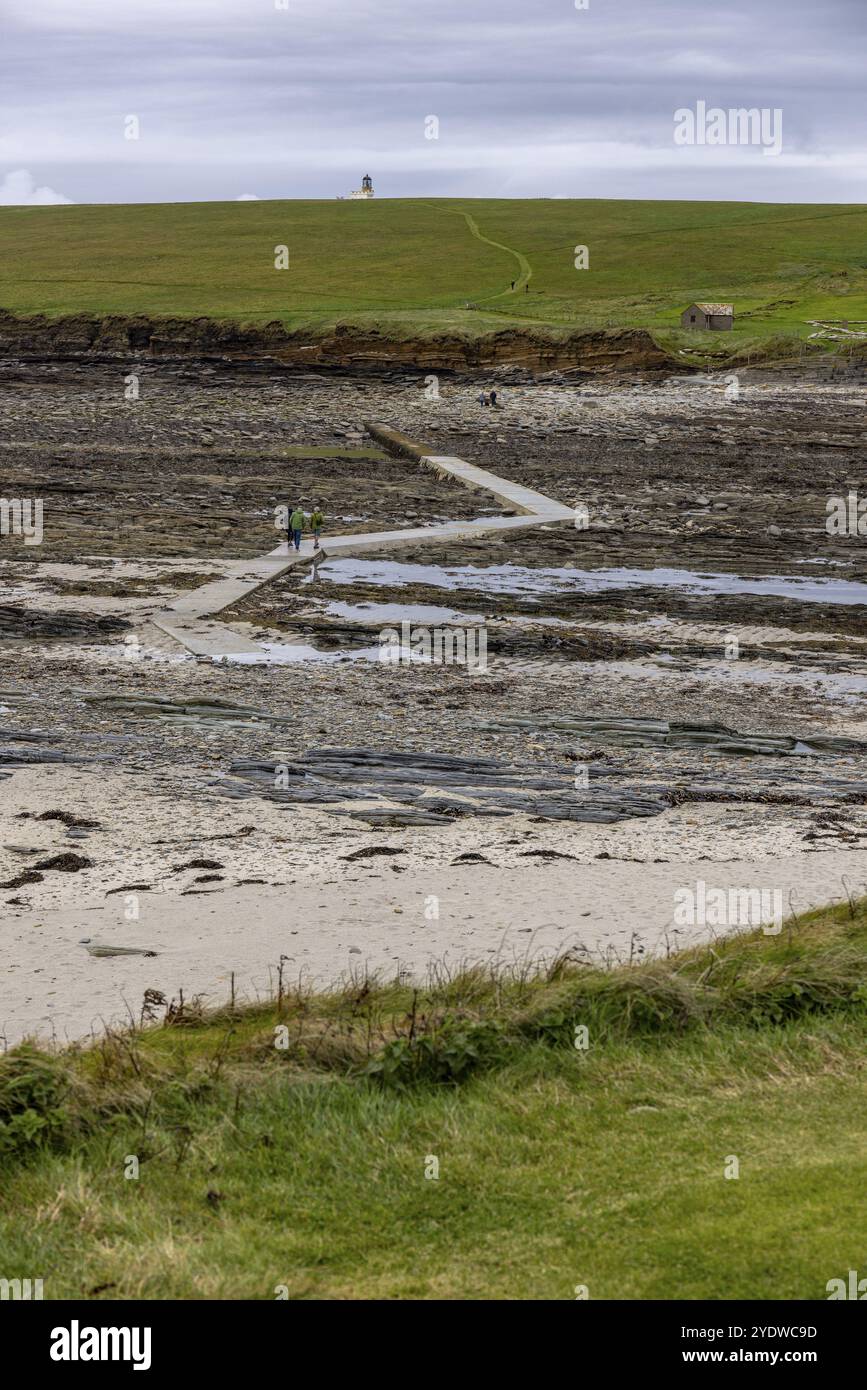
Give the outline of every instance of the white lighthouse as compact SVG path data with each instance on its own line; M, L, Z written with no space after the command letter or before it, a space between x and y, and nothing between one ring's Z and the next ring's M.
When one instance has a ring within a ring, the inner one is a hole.
M371 199L375 196L371 176L365 173L362 180L362 185L361 189L355 190L350 193L349 197L354 200Z

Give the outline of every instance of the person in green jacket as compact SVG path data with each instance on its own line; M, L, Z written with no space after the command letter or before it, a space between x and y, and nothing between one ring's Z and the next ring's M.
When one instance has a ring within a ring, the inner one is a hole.
M314 538L314 550L319 550L319 539L324 522L324 516L317 502L310 517L310 529L312 530Z
M290 516L289 523L290 542L294 544L296 551L300 550L302 535L305 523L305 517L303 512L300 508L296 507Z

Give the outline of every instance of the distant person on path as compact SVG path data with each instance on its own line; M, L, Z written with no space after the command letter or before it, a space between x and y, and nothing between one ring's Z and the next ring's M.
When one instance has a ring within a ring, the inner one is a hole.
M313 533L314 539L314 550L318 550L320 547L319 539L324 522L324 516L318 504L317 503L310 517L310 527Z
M478 400L480 405L487 406L488 402L488 398L486 393L483 390L479 395Z
M511 290L514 291L516 282L514 279L511 283Z
M496 390L491 390L489 400L490 406L495 408L497 403L497 394Z
M304 530L305 517L303 512L300 508L296 507L290 516L289 523L290 538L295 547L296 551L300 550L303 528Z

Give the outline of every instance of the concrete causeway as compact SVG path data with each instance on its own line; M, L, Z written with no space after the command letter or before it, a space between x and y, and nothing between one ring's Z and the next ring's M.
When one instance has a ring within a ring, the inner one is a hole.
M575 510L530 489L498 476L454 456L433 454L386 425L367 423L367 432L386 448L432 469L442 478L453 478L470 489L487 492L519 515L493 517L475 521L451 521L432 526L389 531L330 536L315 553L312 540L304 540L298 552L285 541L261 558L234 562L223 577L182 593L151 619L159 629L195 655L217 659L224 656L260 656L267 660L265 647L210 619L254 590L274 580L295 565L393 550L408 545L441 544L497 532L575 520Z

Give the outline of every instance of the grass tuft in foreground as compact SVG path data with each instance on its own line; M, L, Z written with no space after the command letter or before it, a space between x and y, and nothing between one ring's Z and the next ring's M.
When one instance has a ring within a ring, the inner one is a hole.
M663 960L606 971L564 959L531 976L476 970L432 980L424 991L365 980L328 995L282 989L269 1005L207 1013L194 1003L150 1001L165 1015L158 1025L106 1036L97 1045L50 1054L26 1044L0 1059L0 1277L44 1278L46 1296L273 1298L277 1289L293 1297L471 1297L572 1298L578 1284L596 1298L823 1298L827 1281L864 1262L864 1121L867 1002L867 903L854 903L789 922L780 935L731 938Z

